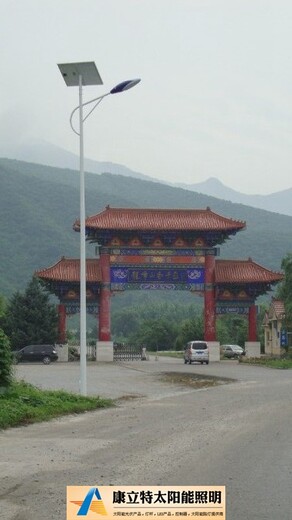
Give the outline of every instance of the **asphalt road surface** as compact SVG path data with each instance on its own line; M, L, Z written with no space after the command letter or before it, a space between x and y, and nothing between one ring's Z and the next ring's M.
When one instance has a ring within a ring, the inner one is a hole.
M75 416L67 417L45 423L0 432L0 518L4 520L65 520L65 494L67 485L137 485L201 485L227 485L227 520L292 520L292 372L244 365L229 361L204 365L184 365L182 361L169 358L157 361L153 358L149 361L138 361L126 364L88 364L88 394L117 398L117 407ZM62 388L78 392L78 364L61 364L39 365L17 365L17 376L44 388ZM196 374L227 378L220 385L199 389L164 380L164 372Z

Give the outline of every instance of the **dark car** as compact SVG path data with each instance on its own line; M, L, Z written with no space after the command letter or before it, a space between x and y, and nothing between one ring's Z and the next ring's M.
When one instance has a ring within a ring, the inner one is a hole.
M13 351L15 361L16 363L21 362L30 362L41 361L45 364L50 364L51 361L55 361L58 359L58 355L56 349L54 345L45 344L43 345L30 345L23 348L18 351Z

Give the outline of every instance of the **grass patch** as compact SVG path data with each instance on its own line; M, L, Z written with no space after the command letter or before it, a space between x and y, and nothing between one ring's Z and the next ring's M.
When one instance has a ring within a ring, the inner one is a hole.
M241 359L239 363L256 365L277 369L292 369L292 359L270 358L248 358L246 359Z
M84 412L112 406L113 401L109 399L103 399L99 397L93 397L81 396L61 391L44 391L22 381L23 382L14 382L10 388L4 393L0 394L0 429L4 429L8 428L32 423L45 421L68 414Z

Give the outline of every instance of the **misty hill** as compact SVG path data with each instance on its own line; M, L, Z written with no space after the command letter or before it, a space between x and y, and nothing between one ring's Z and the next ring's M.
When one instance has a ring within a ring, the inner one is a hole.
M226 186L219 180L213 177L203 182L190 184L176 183L167 183L131 169L123 165L110 162L101 162L85 158L85 167L86 171L99 174L104 173L111 173L117 175L128 176L144 180L166 184L211 196L221 199L267 210L292 216L292 188L267 195L249 195L241 193ZM27 141L17 145L12 143L9 149L4 149L0 142L0 154L6 157L60 168L79 169L79 156L45 141L35 139Z
M212 177L205 181L200 183L190 184L178 184L176 185L186 189L216 197L222 199L255 207L292 216L292 188L267 195L250 195L241 193L228 187L217 179Z
M0 154L5 157L38 164L46 165L59 168L66 168L75 170L79 169L79 156L62 148L42 140L37 139L24 142L17 145L12 144L10 148L2 149L0 143ZM110 162L97 161L86 158L84 160L84 167L86 171L99 174L104 173L110 173L118 175L129 176L136 178L155 181L155 179L136 171L132 170L126 166Z
M1 258L0 267L0 292L9 295L14 291L23 289L35 270L54 264L62 256L79 256L79 234L72 230L73 223L79 216L79 172L72 170L55 168L8 159L0 159L0 211L2 225L0 229ZM101 175L87 173L85 178L86 188L86 215L96 214L108 204L115 207L204 208L208 206L214 211L222 215L246 221L248 228L220 247L222 258L245 258L252 257L254 261L274 270L280 270L281 259L291 250L292 238L292 217L286 216L220 200L209 196L158 183L106 173ZM94 256L94 248L88 244L88 256Z

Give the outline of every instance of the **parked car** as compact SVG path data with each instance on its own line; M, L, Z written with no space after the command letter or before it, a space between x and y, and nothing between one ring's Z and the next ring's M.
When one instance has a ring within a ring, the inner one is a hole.
M209 351L207 343L204 341L190 341L192 342L188 342L185 348L184 355L184 362L185 364L189 363L190 364L193 362L199 362L202 364L204 363L209 364Z
M45 364L49 364L53 361L56 361L58 359L58 355L56 349L54 345L45 344L43 345L29 345L17 351L13 352L15 363L22 362L30 362L41 361Z
M224 356L231 359L235 359L245 355L245 352L243 348L237 345L222 345L221 347L221 351Z

